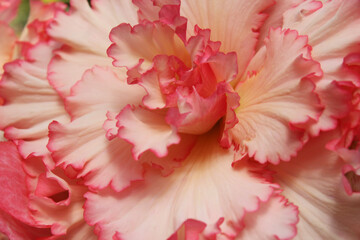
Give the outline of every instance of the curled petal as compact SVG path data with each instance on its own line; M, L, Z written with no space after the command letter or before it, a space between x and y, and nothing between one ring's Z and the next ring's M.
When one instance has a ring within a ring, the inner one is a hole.
M54 236L62 238L73 239L69 236L86 234L90 239L94 239L93 229L87 225L83 220L83 211L82 207L84 200L83 195L87 189L86 187L81 184L81 181L71 179L67 177L62 169L56 168L45 168L43 157L29 156L24 162L24 167L29 177L27 179L27 184L30 190L29 197L30 201L29 205L33 217L38 225L41 226L51 227L51 232Z
M163 114L149 111L149 110L138 108L134 109L129 105L123 109L117 117L119 130L118 135L119 137L128 141L133 144L133 151L134 159L138 159L143 152L150 150L154 152L157 156L162 157L166 156L168 153L167 149L170 145L179 143L180 139L175 128L169 125L165 122L165 118Z
M204 133L210 130L215 124L226 112L226 92L228 87L227 84L223 84L218 87L216 92L207 98L201 97L195 89L191 95L184 97L179 94L178 101L178 107L169 110L166 117L168 122L177 127L178 131L191 134L199 134Z
M147 68L151 66L153 58L157 55L165 54L166 55L173 55L178 57L186 62L189 62L189 57L183 42L170 27L160 22L154 23L146 23L137 25L132 27L128 24L121 24L112 30L110 34L110 38L113 43L108 50L108 55L114 59L113 66L124 66L128 68L132 68L141 63Z

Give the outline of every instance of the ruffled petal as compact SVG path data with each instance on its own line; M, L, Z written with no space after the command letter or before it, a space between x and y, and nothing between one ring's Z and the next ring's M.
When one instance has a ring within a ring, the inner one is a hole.
M314 1L306 1L298 6L289 10L284 13L284 23L282 27L296 29L301 34L308 35L309 40L309 44L313 47L312 52L312 56L317 59L322 60L333 58L340 54L344 57L351 47L359 50L359 45L358 44L360 35L359 31L354 31L357 29L360 22L360 13L359 11L360 5L359 1L355 0L346 1L342 0L334 0L332 1L327 1L323 3ZM325 64L321 66L327 68L333 64Z
M295 237L297 233L296 225L299 220L298 216L299 212L297 207L289 202L282 196L276 196L276 195L272 197L271 196L270 200L264 203L261 203L259 209L255 212L246 214L243 221L244 228L239 236L239 239L249 240L258 239L256 240L277 239L291 239Z
M283 16L284 12L296 6L305 1L306 0L276 0L276 3L272 6L265 10L264 12L267 16L267 17L264 23L261 27L260 29L259 40L257 46L257 50L261 48L264 44L264 40L268 35L269 31L271 28L275 28L282 27L283 23Z
M134 159L138 160L141 154L146 151L149 150L155 153L159 157L165 157L168 153L167 147L180 142L180 138L177 133L176 128L166 123L164 114L154 112L141 108L133 108L129 105L123 109L117 117L119 130L118 135L120 138L124 139L134 145L132 150Z
M329 141L340 135L337 131L327 133L323 133L318 137L310 140L292 161L288 163L283 163L277 166L272 166L270 169L276 172L274 179L280 186L284 190L282 194L298 207L300 220L297 226L298 230L297 239L358 239L360 235L360 224L358 220L360 199L360 196L348 196L342 186L342 176L341 169L344 162L339 158L337 154L326 149L325 146Z
M72 85L81 79L83 72L95 65L106 66L111 66L111 59L107 58L106 49L110 46L109 33L112 28L124 22L134 24L138 23L137 12L137 8L130 0L118 1L107 1L103 0L93 1L90 8L87 0L73 0L71 4L70 12L59 11L54 21L48 29L50 36L62 43L67 45L57 52L49 67L49 80L63 97L69 96Z
M347 99L342 90L335 87L333 81L352 81L358 84L359 77L353 75L349 71L343 64L345 57L352 53L360 51L360 34L357 30L360 23L360 2L356 0L347 1L339 0L327 1L322 3L318 1L306 1L298 6L285 12L284 15L284 22L283 27L295 29L301 34L308 35L309 39L309 43L312 47L312 56L315 60L320 62L324 75L322 79L316 85L316 90L325 109L318 122L312 126L309 132L313 135L318 135L321 130L325 130L334 129L337 125L337 120L343 116L346 112ZM337 104L333 104L336 100Z
M157 55L172 55L176 56L185 62L189 62L189 56L187 52L183 41L176 35L174 30L167 25L159 22L147 23L136 25L132 27L128 24L122 24L112 30L110 34L110 38L113 43L108 50L108 55L114 59L113 66L132 68L141 63L145 69L151 67L153 58Z
M131 152L131 145L124 141L117 139L110 141L105 137L105 131L101 128L103 121L94 121L95 115L88 114L87 116L79 119L69 124L64 125L54 122L49 126L50 132L50 140L48 146L57 164L64 168L70 166L78 171L78 177L84 176L85 180L85 184L95 189L107 187L110 184L115 190L119 191L129 185L130 181L142 179L142 165L133 160Z
M111 59L107 57L105 51L102 55L84 51L79 51L78 49L64 46L62 48L54 52L54 56L49 64L48 69L48 77L49 81L54 88L62 97L66 97L70 95L71 88L77 81L81 80L82 76L86 70L91 68L96 65L108 67L112 66Z
M85 205L85 219L91 225L95 225L99 232L99 239L110 239L115 236L119 239L167 239L189 218L203 222L208 225L204 231L204 236L213 236L220 232L231 237L237 236L239 224L246 211L254 211L258 209L259 202L266 201L272 195L275 185L267 183L264 179L254 173L254 171L262 171L244 160L232 167L233 151L225 150L219 146L216 137L219 132L215 131L201 137L187 159L183 162L183 166L166 178L162 177L158 172L150 169L145 173L145 180L134 184L126 190L119 193L115 193L109 189L103 190L97 193L86 193L87 201Z
M48 32L52 37L70 46L97 54L104 55L108 46L110 45L108 34L112 28L123 22L133 24L137 24L137 8L130 0L120 1L108 1L100 0L92 2L91 8L86 0L72 0L70 11L69 13L59 11L49 29Z
M51 233L59 239L77 239L70 236L86 235L90 237L87 239L95 239L95 235L93 232L93 228L87 225L83 219L83 208L82 208L84 201L83 195L88 190L79 179L71 179L67 177L62 169L56 168L48 169L44 164L45 158L30 156L24 163L24 167L28 175L27 184L30 190L29 198L32 215L38 225L42 226L51 227Z
M25 149L31 149L31 152L21 151L25 158L31 153L43 154L47 152L45 145L40 145L36 142L47 139L48 131L47 126L51 121L56 120L65 122L69 119L63 105L63 101L59 97L54 89L49 84L46 77L46 68L54 48L58 45L53 42L40 42L26 52L26 60L17 60L6 65L4 74L1 82L0 95L5 100L5 104L0 107L0 127L6 131L5 136L9 139L20 140L24 140L24 145L31 144Z
M292 129L291 124L304 124L310 119L317 119L322 110L314 90L314 85L312 81L306 78L322 74L319 64L309 59L309 48L306 37L298 36L295 31L286 30L282 33L280 29L270 31L265 49L260 50L248 67L249 76L244 82L240 82L236 89L240 97L240 107L235 110L239 123L229 130L229 136L242 153L247 154L262 163L267 161L276 164L281 160L290 160L303 145L303 131ZM224 145L228 144L227 139L223 138Z
M179 94L178 103L178 107L170 109L167 114L167 121L173 125L177 127L178 131L193 134L201 134L206 132L210 130L216 123L219 119L225 115L226 111L226 93L228 86L227 84L221 84L216 91L210 97L204 98L195 90L189 95L185 97Z
M72 95L66 99L66 106L73 118L72 122L68 124L61 124L57 122L53 122L49 127L50 131L50 139L48 147L58 165L62 165L65 168L71 166L79 171L79 177L85 176L86 184L94 188L103 188L110 184L117 190L120 190L128 185L130 181L141 179L142 173L142 169L141 165L132 159L131 151L131 145L124 141L119 139L114 139L110 142L106 137L107 132L103 127L105 121L107 121L107 112L117 112L123 108L126 104L139 104L144 93L143 89L140 86L127 84L121 72L115 73L109 68L95 67L85 73L82 80L77 83L72 89Z
M319 135L320 131L327 131L336 128L338 124L338 120L344 117L349 113L350 109L350 103L352 94L347 86L336 80L332 81L330 80L322 79L316 83L316 90L315 90L319 97L321 102L324 106L324 110L316 123L307 126L307 130L311 135L315 136Z
M263 1L229 0L220 2L215 0L208 1L206 0L195 1L187 0L182 0L180 11L181 15L188 19L188 25L187 32L189 36L194 35L194 28L197 24L201 29L211 29L211 40L221 42L221 51L226 53L231 52L236 52L238 56L238 70L239 74L242 74L254 53L258 35L257 32L265 19L266 15L261 13L275 2L270 0Z

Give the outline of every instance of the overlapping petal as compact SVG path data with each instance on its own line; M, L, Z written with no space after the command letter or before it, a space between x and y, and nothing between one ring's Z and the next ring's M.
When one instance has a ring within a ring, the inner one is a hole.
M25 141L21 145L22 153L25 157L32 153L42 154L47 152L45 145L46 144L48 132L47 127L49 123L55 119L65 122L69 119L64 109L63 102L56 92L49 84L47 80L46 69L48 63L52 55L52 51L59 45L53 42L40 42L26 51L25 59L20 59L10 63L5 66L5 72L2 78L1 83L0 93L5 103L0 109L0 127L6 131L5 135L8 139L21 140ZM37 144L40 142L44 144Z
M258 40L257 46L257 50L259 50L264 44L264 40L268 35L269 31L271 28L275 28L282 27L283 25L283 14L289 9L293 8L297 6L301 3L305 1L306 0L277 0L276 3L264 11L264 15L265 13L267 15L266 19L260 29L259 42Z
M174 30L167 25L159 22L154 23L147 23L136 25L132 28L129 24L122 24L112 30L110 34L110 38L113 43L108 50L108 55L114 59L113 66L124 66L128 68L132 68L141 63L144 68L147 69L151 66L153 58L157 55L173 55L178 57L186 62L189 61L189 57L182 40L175 34Z
M213 0L209 1L205 0L196 1L186 0L181 1L180 14L188 19L187 32L189 36L193 35L194 28L197 24L201 29L211 29L211 41L221 41L221 51L226 53L231 52L236 52L238 56L238 70L239 74L243 74L247 65L254 54L255 48L257 41L258 34L257 32L265 19L266 15L261 13L275 2L270 0L260 1L245 1L233 0L219 1Z
M14 239L33 239L43 237L51 239L265 239L326 239L358 239L360 226L357 220L360 188L359 132L360 35L356 28L360 23L360 2L356 0L309 1L305 0L227 0L223 1L211 0L72 0L67 11L63 4L44 5L39 1L32 1L28 25L20 36L19 59L5 65L5 72L0 83L0 128L5 130L5 136L16 143L0 143L0 180L5 187L1 189L6 197L0 200L0 231ZM0 64L13 58L14 36L6 25L14 15L19 0L15 0L1 29L7 37L1 39ZM8 0L0 0L0 23L3 18L2 12ZM327 133L337 126L341 129Z
M96 239L92 228L85 223L83 219L83 207L84 200L83 196L87 189L82 183L81 179L71 179L67 177L62 169L50 167L49 163L44 164L47 160L43 157L30 156L25 160L23 165L27 175L27 186L29 190L29 209L36 224L44 228L50 228L53 236L62 239L77 239L72 237L84 235L88 236L88 239Z
M322 134L318 137L309 141L299 153L297 157L290 162L271 167L276 172L274 180L279 183L284 190L282 194L299 207L299 219L297 239L307 239L311 238L320 239L336 239L340 238L351 239L358 239L360 235L358 218L359 210L360 196L349 197L345 192L342 186L341 179L342 177L341 168L344 163L335 152L327 150L325 146L329 141L340 135L337 130Z
M22 159L17 150L16 145L10 142L2 142L0 145L0 173L1 192L2 196L0 202L0 232L4 233L11 239L21 239L28 240L36 238L47 237L51 236L50 230L44 226L38 227L36 222L29 208L30 200L28 196L28 189L26 185L26 174L22 167Z
M128 141L134 145L133 149L132 151L135 159L138 160L140 155L147 150L151 150L159 157L165 157L168 153L167 148L171 145L180 143L180 138L177 133L175 128L166 123L164 114L160 114L141 108L132 109L129 105L122 110L118 116L118 121L119 131L118 133L119 137Z
M85 217L88 223L97 227L100 240L114 237L118 239L167 239L188 219L193 219L204 222L207 226L204 232L205 236L213 236L221 232L231 238L238 234L241 220L246 211L256 211L259 203L268 200L276 186L266 182L265 178L261 178L261 168L251 167L251 163L241 162L232 168L233 152L223 149L218 145L216 137L217 131L201 136L196 145L181 167L168 177L164 178L156 171L148 169L142 182L135 183L123 192L116 193L107 188L97 193L86 193L87 201L85 205ZM258 175L253 172L259 171Z
M292 239L297 234L297 230L296 225L299 220L298 216L299 212L296 206L290 203L282 196L277 196L275 195L269 199L269 201L262 203L257 211L253 213L247 213L243 221L244 227L238 239L246 239L250 240L255 239L264 240L273 238L280 239Z
M111 59L107 58L106 51L110 44L109 33L112 28L124 22L134 24L138 23L137 12L137 7L133 5L131 0L115 1L104 1L106 0L93 1L91 7L86 0L75 0L71 2L71 10L69 13L61 11L57 13L56 17L48 30L49 35L60 42L66 44L62 49L56 52L56 55L49 67L49 79L63 97L69 96L72 85L81 79L83 72L95 65L104 66L111 66Z
M316 120L321 112L321 107L314 91L314 84L309 78L316 75L321 75L320 65L309 58L309 48L306 37L298 35L295 31L275 29L270 31L266 46L258 52L251 62L248 68L249 76L245 81L239 83L235 89L240 95L240 105L235 111L239 122L223 136L223 144L228 145L230 140L238 147L240 152L248 155L263 163L268 161L275 164L282 160L290 160L302 146L305 140L303 132L290 126L305 123L311 119Z
M359 43L360 33L356 30L360 23L360 14L358 10L360 6L360 2L356 0L347 1L339 0L322 2L316 1L306 1L296 7L285 12L283 22L283 27L295 29L301 34L308 35L309 43L312 47L312 56L315 60L320 62L324 75L322 79L317 84L316 90L325 109L318 122L310 127L310 132L314 135L318 135L321 130L329 130L334 129L337 125L337 120L345 115L349 109L347 106L348 94L339 87L332 81L352 81L358 85L358 77L350 72L343 66L344 58L353 53L360 52L360 47ZM332 104L335 100L338 104Z
M131 145L120 139L114 139L110 142L106 137L106 132L103 128L104 122L107 121L107 112L118 112L128 104L139 104L144 93L143 89L139 86L135 85L128 85L122 72L114 73L111 68L105 68L95 67L85 73L82 80L77 83L72 89L72 95L66 99L66 106L72 117L72 122L68 124L61 124L57 122L53 122L50 126L50 140L48 147L58 165L63 165L63 167L71 166L78 170L85 169L81 173L82 177L89 173L88 181L94 183L94 187L105 187L111 182L114 187L119 190L127 186L129 181L141 178L141 165L133 160L131 154ZM92 180L92 178L99 179L94 172L98 172L102 176L107 176L100 182ZM89 164L84 167L89 161Z

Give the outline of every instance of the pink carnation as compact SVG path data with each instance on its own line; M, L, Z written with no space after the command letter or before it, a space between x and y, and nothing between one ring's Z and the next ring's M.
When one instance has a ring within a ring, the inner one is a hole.
M0 127L6 139L0 144L0 232L9 239L20 240L31 239L119 239L168 239L172 240L225 239L360 239L360 233L360 113L360 0L332 0L324 1L302 0L118 0L71 0L69 7L61 3L45 4L36 0L31 0L28 21L20 36L16 36L9 24L17 12L19 1L0 0L0 75Z

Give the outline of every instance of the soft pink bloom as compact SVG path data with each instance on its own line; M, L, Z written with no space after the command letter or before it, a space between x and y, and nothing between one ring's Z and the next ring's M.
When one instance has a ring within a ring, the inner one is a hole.
M277 0L196 0L92 0L90 6L86 0L71 0L69 11L62 3L46 4L33 0L28 22L17 43L8 22L1 23L9 34L2 38L0 60L4 70L0 83L0 126L8 142L0 142L0 231L11 239L247 239L358 239L360 235L358 217L360 213L359 110L360 60L360 0L354 0ZM16 14L17 2L0 1L7 8L0 8L0 20L7 14Z

